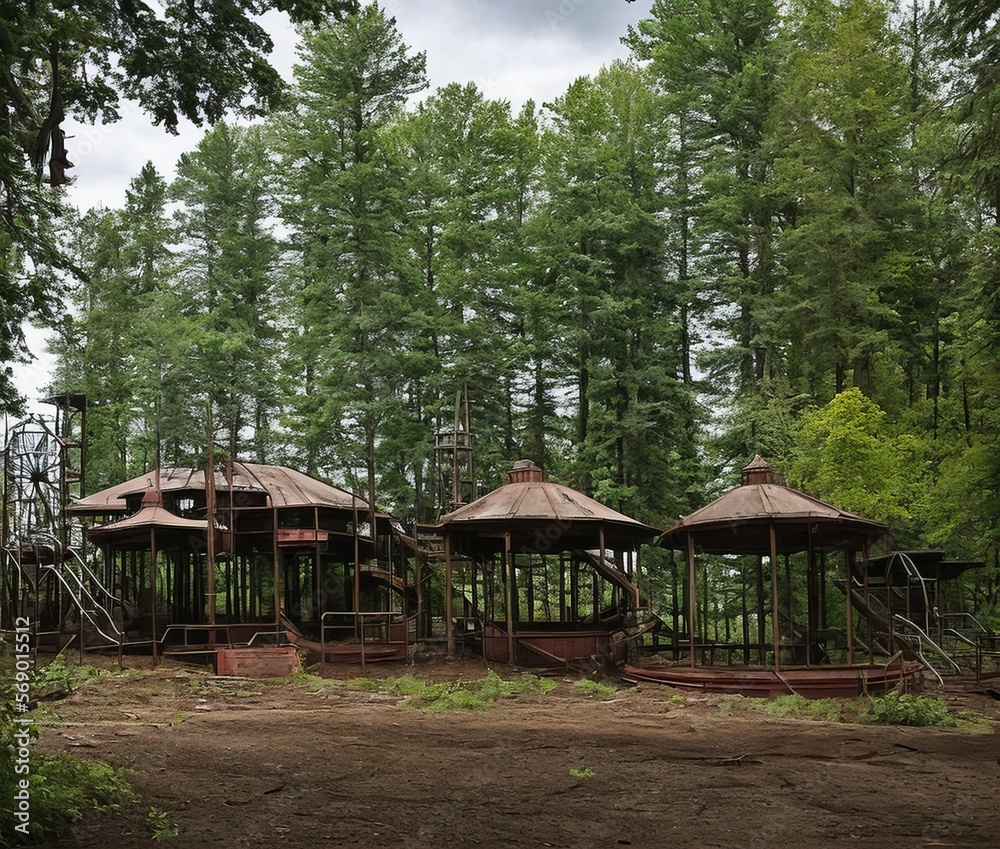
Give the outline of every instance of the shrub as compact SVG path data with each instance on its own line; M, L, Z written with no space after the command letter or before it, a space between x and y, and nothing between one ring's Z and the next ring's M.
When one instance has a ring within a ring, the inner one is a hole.
M909 694L901 694L894 690L881 695L869 695L870 707L861 714L860 721L871 724L918 726L955 727L959 724L944 701L931 697L915 697Z
M13 799L18 789L17 781L23 777L29 782L30 804L29 839L36 841L57 837L71 824L80 819L87 810L109 813L119 811L122 806L135 798L123 771L100 761L91 761L63 754L45 755L33 752L30 759L32 769L28 775L16 775L14 771L15 750L10 736L4 739L0 756L0 793L5 800ZM8 801L0 805L0 846L11 845L8 841L17 834L15 827L19 823Z

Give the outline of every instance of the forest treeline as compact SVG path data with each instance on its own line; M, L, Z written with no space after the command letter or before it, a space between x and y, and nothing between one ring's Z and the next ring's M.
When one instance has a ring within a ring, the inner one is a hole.
M55 391L85 392L90 400L88 490L111 484L152 467L158 446L165 464L204 462L210 409L219 450L249 461L289 464L364 492L404 520L435 518L434 433L453 427L456 399L467 387L480 485L492 489L515 458L531 458L553 477L659 528L738 482L738 469L760 453L797 488L889 524L896 547L938 547L997 566L1000 547L1000 302L1000 133L996 126L997 12L957 1L938 11L871 0L656 0L650 16L623 36L633 56L577 80L554 102L511 105L461 81L428 91L424 55L407 47L392 18L374 4L303 35L289 96L259 124L218 123L179 162L170 182L150 163L133 179L122 209L90 209L62 222L73 265L84 273L66 281L74 307L57 329Z

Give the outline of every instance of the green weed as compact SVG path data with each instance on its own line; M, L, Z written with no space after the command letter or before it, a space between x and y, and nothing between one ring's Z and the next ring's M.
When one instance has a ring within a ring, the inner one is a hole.
M617 688L612 685L605 684L588 679L579 680L574 683L574 688L577 692L602 699L609 699L615 696L617 692Z
M67 666L64 658L61 654L55 656L52 661L38 669L34 674L32 680L32 691L38 693L42 693L60 690L72 691L82 684L92 682L108 676L107 672L92 666L82 665Z
M151 807L147 815L146 822L150 832L150 836L152 840L157 841L172 839L178 836L179 832L179 826L171 822L167 813L155 807Z
M72 823L80 820L86 811L113 813L135 799L124 772L100 761L90 761L64 754L44 755L36 751L30 757L31 771L23 780L27 781L30 795L30 836L33 841L55 838L63 834ZM13 771L13 751L8 740L0 748L0 791L5 799L12 799L20 787L14 779L21 780ZM14 834L15 818L12 805L0 805L0 846L6 845L6 838Z
M360 691L394 694L403 697L403 704L429 712L438 712L452 710L482 710L502 699L511 698L524 693L544 694L556 687L556 682L527 673L509 681L504 679L491 669L483 678L466 682L425 682L411 675L381 679L355 678L345 683L349 687Z
M853 723L877 725L900 725L949 728L977 731L982 730L985 720L969 712L953 714L945 702L933 697L919 697L894 691L871 695L854 699L827 698L810 700L798 695L790 694L770 699L760 699L729 695L720 697L715 708L724 715L734 715L745 712L757 712L778 717L844 723Z
M958 726L958 719L951 712L947 704L939 699L931 697L916 697L910 694L902 694L895 691L891 691L884 694L869 696L869 708L860 715L860 721L869 724L874 724L953 728Z
M588 779L594 776L594 771L588 767L574 767L569 769L569 775L575 778L582 779Z

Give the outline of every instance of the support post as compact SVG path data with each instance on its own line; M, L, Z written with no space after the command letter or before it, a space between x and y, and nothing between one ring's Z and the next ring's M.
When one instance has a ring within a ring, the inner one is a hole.
M445 533L444 538L446 574L445 601L445 621L448 656L453 656L455 651L455 641L453 619L453 570L450 534Z
M778 593L777 568L777 554L776 531L773 521L769 526L770 538L771 593L772 613L772 637L774 656L774 667L776 671L780 671L780 632L778 612L778 606L779 602Z
M691 668L696 667L695 648L696 642L695 638L696 606L696 580L695 561L694 540L690 531L687 536L687 549L688 573L689 584L688 617L690 663Z
M507 585L506 614L508 634L508 662L514 665L516 646L514 631L514 623L513 606L517 597L516 582L516 572L513 554L511 550L511 536L509 530L505 535L505 568L507 572Z

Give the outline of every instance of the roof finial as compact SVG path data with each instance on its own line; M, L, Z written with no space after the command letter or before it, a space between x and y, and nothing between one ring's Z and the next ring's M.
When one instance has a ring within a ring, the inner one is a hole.
M544 482L545 478L544 471L531 460L523 459L515 462L512 469L507 472L509 483Z
M775 482L773 468L757 454L754 458L752 462L742 469L741 474L741 486L760 484L772 484Z

